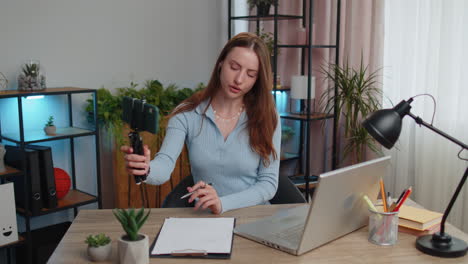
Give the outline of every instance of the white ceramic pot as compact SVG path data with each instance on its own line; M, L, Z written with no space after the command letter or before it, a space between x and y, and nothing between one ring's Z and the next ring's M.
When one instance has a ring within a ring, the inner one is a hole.
M56 135L56 127L54 126L47 126L43 128L45 129L44 130L47 135Z
M118 250L119 260L121 264L149 264L149 242L148 236L144 234L140 234L143 238L137 241L130 241L123 239L125 236L120 237L118 241Z
M111 250L112 248L111 243L107 243L109 244L103 246L95 247L88 246L87 250L88 256L90 260L95 262L104 261L108 260L111 254Z

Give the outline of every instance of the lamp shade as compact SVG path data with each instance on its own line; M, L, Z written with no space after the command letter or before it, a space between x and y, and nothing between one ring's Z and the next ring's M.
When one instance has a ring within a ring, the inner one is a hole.
M407 101L402 101L392 109L387 109L379 110L373 113L369 116L362 123L363 127L369 132L369 134L381 144L388 149L392 148L398 139L401 132L402 126L402 120L404 116L408 114L411 108L410 103L414 100L411 99Z
M400 135L402 123L402 118L392 109L384 109L375 112L368 117L362 124L364 128L368 131L370 135L386 148L391 149L394 145Z
M293 76L291 82L291 98L294 99L314 99L315 97L315 77L310 75L311 81L310 94L310 98L308 98L308 76L300 75L296 75L298 76Z

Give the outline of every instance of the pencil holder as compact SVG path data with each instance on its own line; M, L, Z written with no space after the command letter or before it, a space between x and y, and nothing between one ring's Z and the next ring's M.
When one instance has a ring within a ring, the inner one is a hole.
M398 212L386 212L376 211L369 209L370 213L369 218L369 227L368 240L372 243L379 245L385 246L392 245L396 244L398 237Z

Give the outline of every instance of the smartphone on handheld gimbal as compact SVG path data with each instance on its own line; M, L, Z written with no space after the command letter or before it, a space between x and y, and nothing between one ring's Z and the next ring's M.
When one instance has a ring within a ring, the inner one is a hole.
M133 149L133 153L140 155L144 155L143 144L141 137L138 132L147 131L155 135L158 132L159 110L156 106L149 104L144 100L125 96L122 102L123 114L122 119L125 123L129 124L131 130L128 135L130 142L130 144ZM136 184L146 181L147 175L140 176L136 174L135 179Z

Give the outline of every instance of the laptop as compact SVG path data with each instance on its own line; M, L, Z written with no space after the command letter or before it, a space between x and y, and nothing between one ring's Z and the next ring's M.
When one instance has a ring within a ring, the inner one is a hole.
M253 222L239 225L234 229L234 233L238 235L294 255L300 255L365 226L368 222L368 207L362 196L367 195L372 202L376 202L379 191L379 180L384 177L387 166L390 162L390 155L321 174L318 181L311 203L292 208L283 209L271 216L257 220Z

